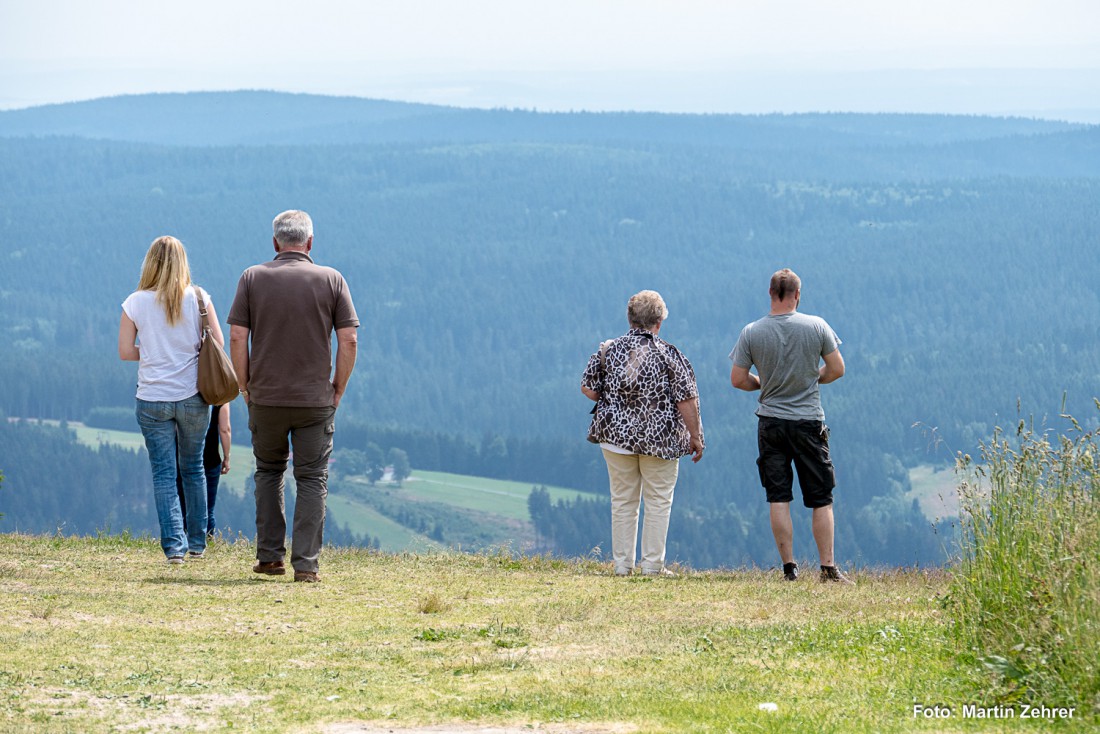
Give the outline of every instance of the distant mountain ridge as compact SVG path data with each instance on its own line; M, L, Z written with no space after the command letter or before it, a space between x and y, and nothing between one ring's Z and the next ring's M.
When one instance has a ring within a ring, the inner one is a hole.
M652 142L715 145L755 149L923 145L1063 132L1089 127L1070 123L1019 118L935 115L828 113L753 115L670 114L642 112L591 113L587 112L549 113L512 109L470 109L372 99L260 91L235 91L129 95L0 112L0 137L63 136L185 146L340 144L423 142L539 141L546 142Z

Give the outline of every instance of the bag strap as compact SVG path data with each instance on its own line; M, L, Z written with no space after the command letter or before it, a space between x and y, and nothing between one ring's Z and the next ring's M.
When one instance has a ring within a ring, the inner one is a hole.
M601 384L606 378L606 351L614 339L610 339L601 343L599 349L599 353L601 377ZM589 414L596 415L600 400L602 400L605 390L601 390L600 397L591 410Z
M600 368L601 378L601 384L607 378L606 366L606 353L609 347L615 340L613 339L608 339L601 343L599 349Z
M200 321L203 341L209 333L210 329L208 319L208 314L206 306L201 294L201 289L196 285L192 284L193 289L197 300L200 316Z

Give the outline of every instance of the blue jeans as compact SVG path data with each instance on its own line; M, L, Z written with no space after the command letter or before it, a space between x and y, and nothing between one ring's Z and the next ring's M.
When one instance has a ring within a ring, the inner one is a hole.
M188 551L199 554L205 550L207 514L206 487L203 465L203 446L209 422L209 407L197 393L192 397L174 402L136 401L136 416L143 435L151 464L155 502L160 526L161 547L167 557L182 556ZM182 514L176 492L177 446L179 453L179 470L182 476L187 508L188 530L185 536Z

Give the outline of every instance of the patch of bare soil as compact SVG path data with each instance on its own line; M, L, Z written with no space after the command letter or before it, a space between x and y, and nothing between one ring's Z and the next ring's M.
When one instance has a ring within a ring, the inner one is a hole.
M266 700L266 696L209 694L184 695L99 697L83 692L55 690L43 690L43 697L35 701L56 709L53 715L66 716L68 708L85 707L90 708L115 721L114 729L121 732L128 731L157 732L184 731L198 732L219 729L223 722L217 717L222 709L238 710L256 701Z
M637 731L637 727L627 723L552 724L533 723L529 724L505 726L488 726L472 723L439 724L428 726L407 726L381 725L374 723L343 722L328 725L320 730L325 734L529 734L533 731L549 734L628 734Z

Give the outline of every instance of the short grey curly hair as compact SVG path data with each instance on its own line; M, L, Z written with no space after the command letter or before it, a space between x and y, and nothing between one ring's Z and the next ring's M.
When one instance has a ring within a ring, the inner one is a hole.
M274 239L278 242L280 249L287 247L304 247L309 239L313 236L313 223L308 213L298 210L288 210L277 215L273 222L273 229Z
M632 328L651 329L668 317L668 309L660 294L652 290L643 290L631 297L628 303L627 311L628 321Z

